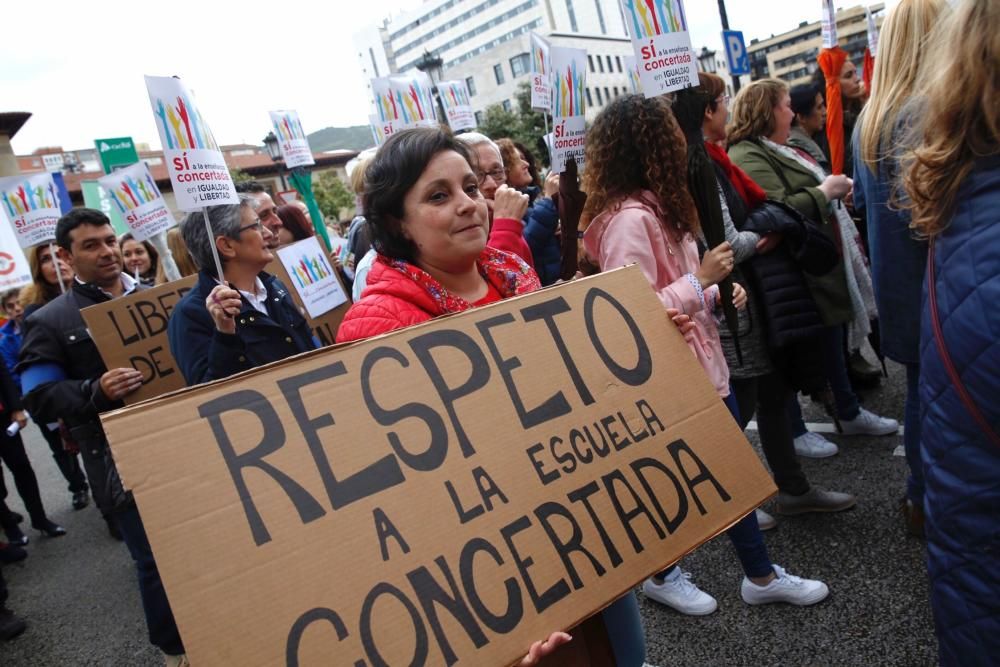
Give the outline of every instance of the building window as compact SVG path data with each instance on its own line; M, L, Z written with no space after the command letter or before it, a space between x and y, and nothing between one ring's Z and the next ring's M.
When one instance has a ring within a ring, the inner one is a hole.
M608 87L604 87L605 98L610 102L611 98L610 92Z
M566 6L569 17L571 30L573 32L579 32L575 11L573 4L573 0L566 0Z
M526 53L522 53L510 59L510 65L512 76L516 78L529 72L530 68L529 55Z
M474 80L474 77L470 76L465 79L466 87L470 96L476 95L477 92Z
M614 98L617 98L619 95L619 88L614 86L613 91Z
M512 105L510 100L503 100L502 104L502 108L507 112L511 112L512 110Z
M596 72L595 71L594 62L593 63L593 58L589 53L587 57L588 61L589 71L592 73Z
M588 106L589 107L593 106L593 104L591 92L590 88L586 88L585 90L587 107Z
M601 0L594 0L596 10L601 32L601 34L607 34L607 31L604 17L601 5Z
M600 56L597 56L596 60L600 74L601 73L605 72L604 68L603 61Z
M617 67L617 70L619 73L622 72L622 62L620 56L616 56L615 58Z
M599 87L595 87L595 91L597 100L597 106L603 106L604 103L602 98L601 91Z
M612 65L612 60L610 55L608 55L607 57L606 55L607 70L609 73L613 72Z
M475 121L477 125L477 126L481 126L483 123L483 112L481 111L477 111L474 113Z
M499 63L493 67L496 82L498 85L503 84L505 80L502 67Z

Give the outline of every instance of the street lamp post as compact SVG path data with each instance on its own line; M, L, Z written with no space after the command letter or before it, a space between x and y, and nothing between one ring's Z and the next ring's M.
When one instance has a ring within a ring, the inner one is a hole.
M435 100L440 124L450 127L440 94L439 95L438 84L441 80L443 75L442 73L443 61L441 57L433 54L425 50L422 56L415 64L416 68L420 71L428 74L432 83L432 94Z
M283 191L287 191L288 188L284 173L283 161L278 143L278 139L272 130L264 139L263 143L268 154L277 167Z

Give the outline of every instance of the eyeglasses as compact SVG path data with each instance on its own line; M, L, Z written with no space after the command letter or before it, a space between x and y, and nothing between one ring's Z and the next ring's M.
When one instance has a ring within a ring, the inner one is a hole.
M478 181L480 186L484 184L487 177L492 178L498 185L506 183L506 171L502 168L499 167L489 172L477 172Z
M719 96L716 100L717 102L728 106L731 100L731 96L727 94L724 94Z
M263 235L264 230L264 226L258 217L254 222L247 225L242 226L238 229L238 233L242 233L243 231L251 229L255 229Z

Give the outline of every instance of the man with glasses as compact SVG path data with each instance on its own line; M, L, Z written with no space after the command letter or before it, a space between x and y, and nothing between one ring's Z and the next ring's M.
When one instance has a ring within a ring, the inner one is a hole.
M200 269L198 284L178 302L171 316L168 333L171 352L188 384L193 385L221 378L316 348L307 322L296 306L287 288L274 276L263 271L272 260L271 243L274 236L253 206L253 195L242 194L240 205L213 206L207 209L212 235L208 234L202 212L190 214L181 224L181 233L192 257ZM213 245L222 265L223 276L216 275ZM312 267L303 267L303 271L312 271Z
M262 184L256 181L246 181L235 185L238 193L250 196L252 206L264 227L268 229L271 235L266 239L269 249L276 250L279 245L278 231L283 228L283 224L277 213L277 206Z

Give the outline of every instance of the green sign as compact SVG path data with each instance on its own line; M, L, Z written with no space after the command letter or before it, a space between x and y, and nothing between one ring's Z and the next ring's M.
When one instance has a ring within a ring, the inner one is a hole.
M88 208L99 210L109 217L116 234L120 236L130 230L122 219L117 209L113 204L106 190L101 186L97 180L84 180L80 182L85 206Z
M139 159L132 137L120 137L122 138L98 139L94 141L104 173L109 174L119 168L137 163Z

